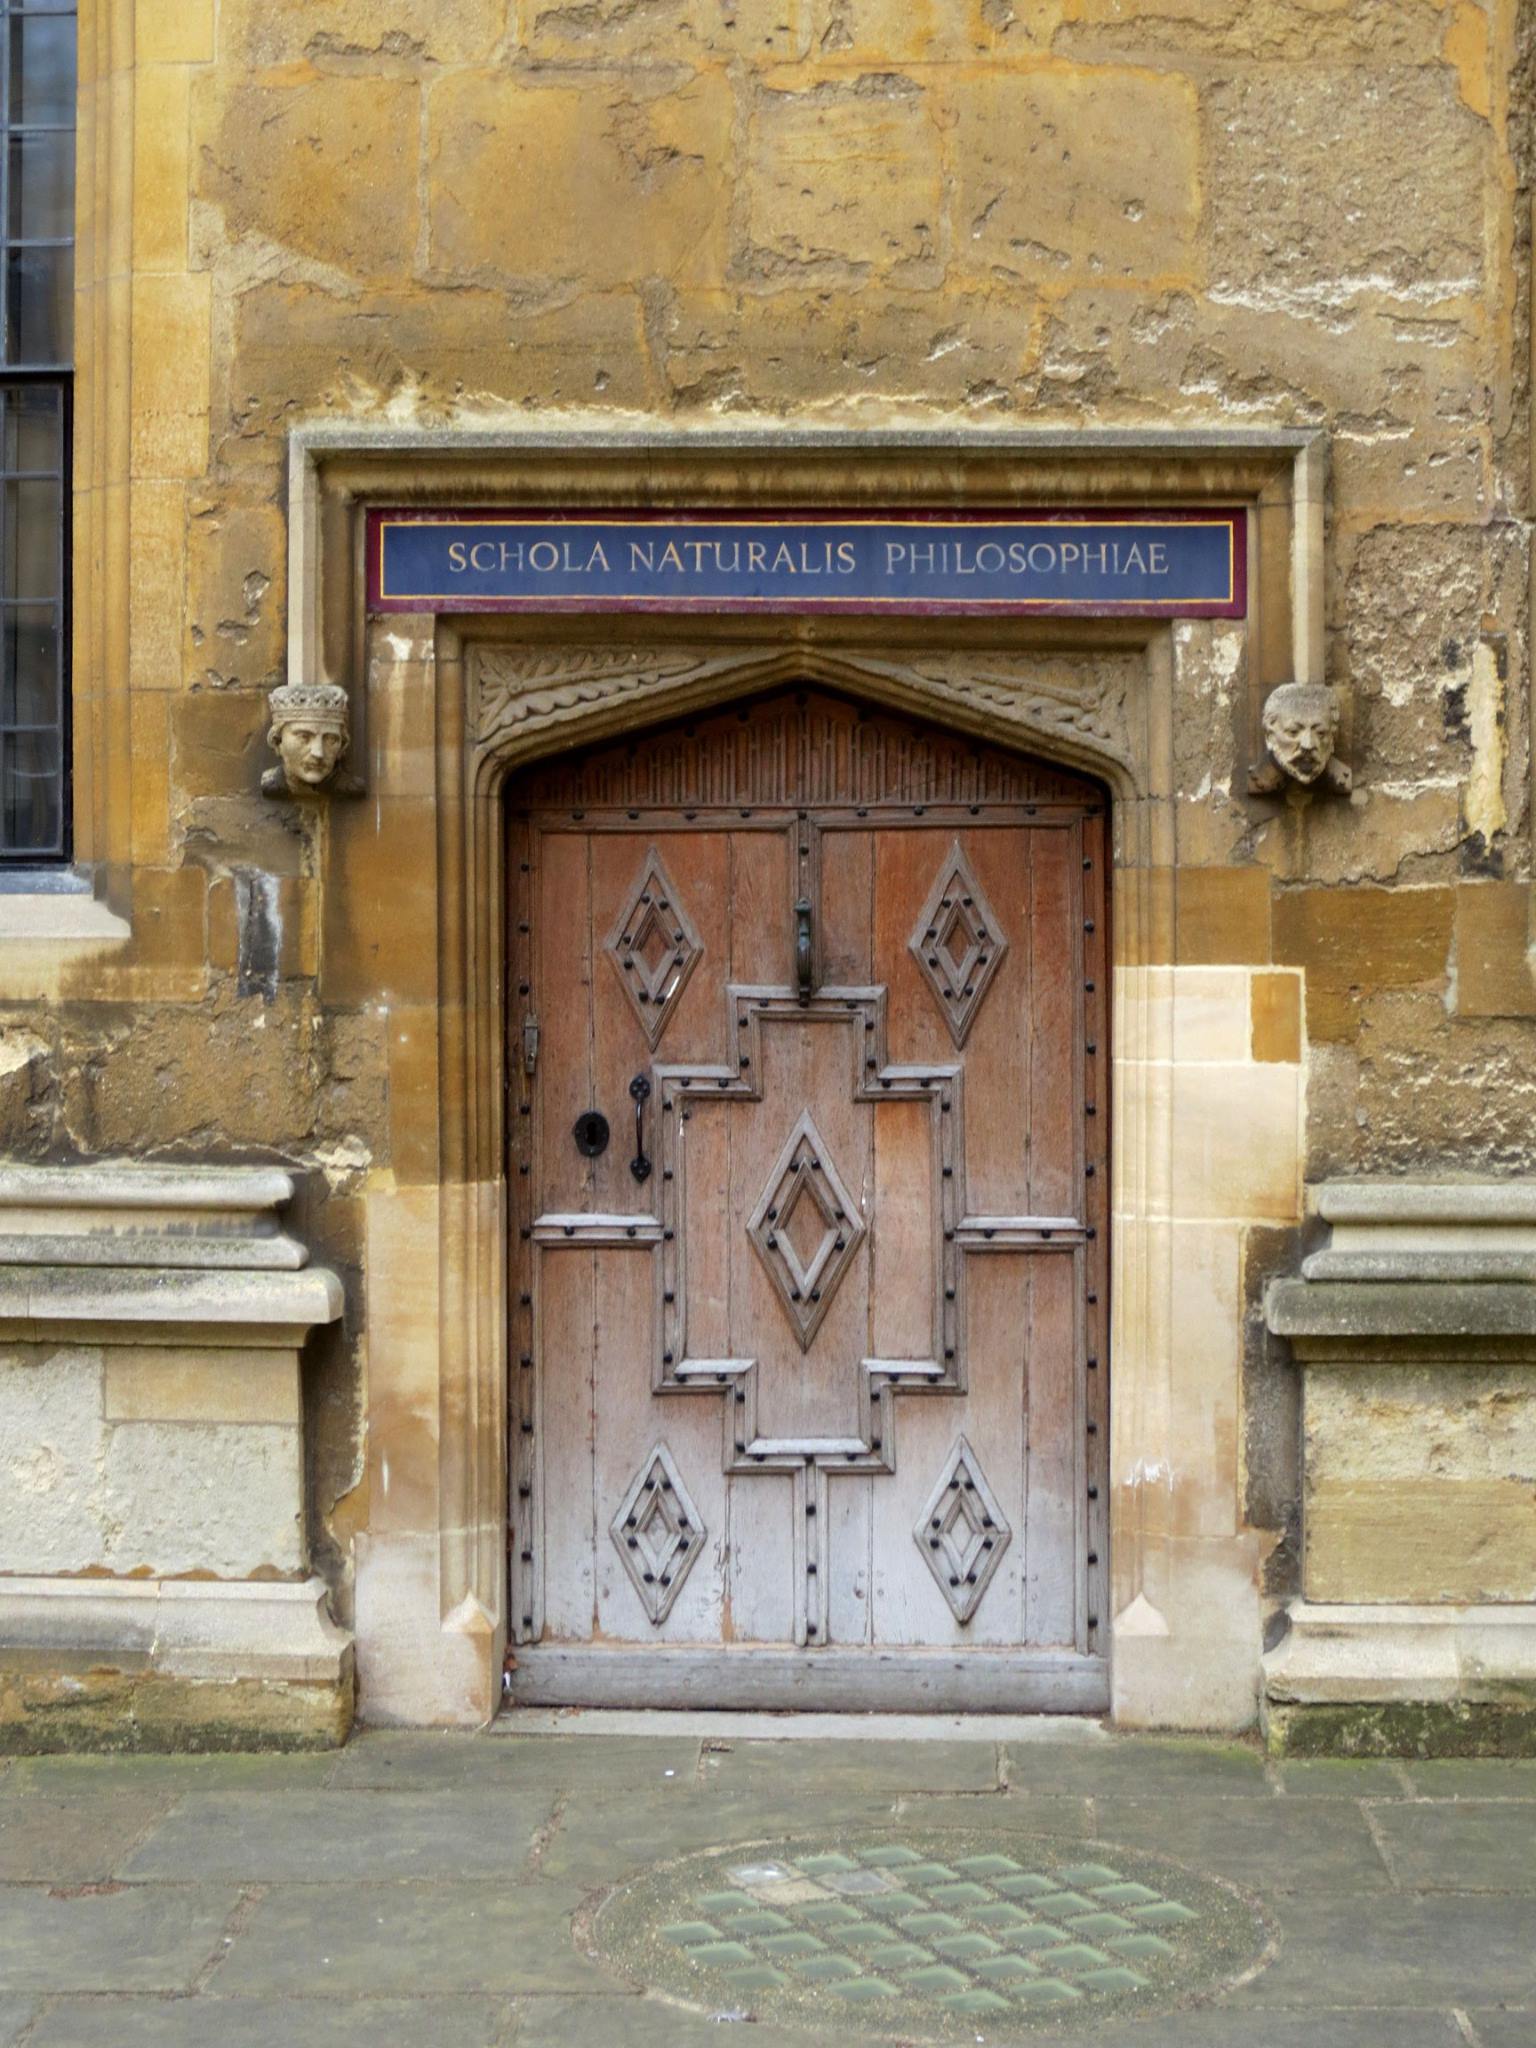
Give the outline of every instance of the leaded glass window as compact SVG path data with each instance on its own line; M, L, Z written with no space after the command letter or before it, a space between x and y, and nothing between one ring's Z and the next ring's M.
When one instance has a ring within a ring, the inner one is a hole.
M0 151L0 572L0 859L57 859L69 853L67 722L69 456L71 396L76 66L76 21L74 0L0 0L0 106L3 110L3 147Z

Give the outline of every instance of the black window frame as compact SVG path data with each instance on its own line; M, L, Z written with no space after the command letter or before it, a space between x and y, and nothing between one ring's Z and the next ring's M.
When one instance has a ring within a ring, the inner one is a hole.
M5 704L0 700L0 764L13 734L51 733L57 748L56 793L57 828L53 844L12 844L7 835L6 784L0 779L0 878L28 868L56 870L71 863L74 854L73 675L73 467L75 386L73 315L76 240L73 198L78 167L79 0L0 0L0 394L6 402L12 392L53 391L58 397L57 471L22 471L24 476L57 478L56 534L55 719L50 723L5 723ZM19 122L12 119L12 54L15 23L40 18L68 19L74 38L73 92L67 122ZM55 360L9 361L12 327L19 329L14 310L13 250L50 247L69 251L68 273L61 296L69 326L67 355ZM70 209L67 235L31 236L13 235L13 138L31 133L67 134L70 138ZM0 616L31 601L13 596L5 583L5 549L0 555ZM0 476L11 481L0 448Z

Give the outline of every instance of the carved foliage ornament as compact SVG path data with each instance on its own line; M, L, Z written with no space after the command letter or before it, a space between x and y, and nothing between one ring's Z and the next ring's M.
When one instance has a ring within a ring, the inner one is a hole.
M1352 789L1352 772L1334 753L1339 728L1339 705L1335 691L1325 684L1287 683L1270 692L1263 710L1264 759L1250 772L1249 791L1256 795L1274 795L1289 785L1342 794Z
M597 705L758 666L776 648L638 647L486 647L473 662L474 690L468 713L470 728L480 746L489 746L510 730L558 725ZM1124 708L1113 689L1101 697L1100 686L1077 695L1060 663L983 654L897 663L851 652L837 664L854 685L860 672L927 699L940 713L945 703L996 718L1050 747L1062 744L1129 767L1133 754L1122 729ZM811 680L836 688L841 678L820 670Z
M268 745L278 754L278 765L262 774L262 793L275 797L313 797L323 793L355 793L360 785L339 767L350 745L350 709L347 691L337 684L296 684L282 686L269 693Z

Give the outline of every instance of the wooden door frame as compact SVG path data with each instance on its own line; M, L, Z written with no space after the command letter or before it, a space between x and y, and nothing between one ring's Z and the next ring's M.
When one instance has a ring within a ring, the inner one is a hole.
M401 1019L391 1046L392 1092L401 1089L395 1157L365 1193L367 1481L357 1507L355 1618L365 1718L473 1723L496 1711L505 1645L505 1271L501 1169L504 893L501 788L509 775L547 754L801 680L1084 771L1109 787L1113 807L1117 1057L1114 1088L1113 1707L1121 1722L1241 1727L1258 1693L1263 1539L1245 1525L1237 1462L1188 1449L1206 1419L1183 1386L1173 1245L1172 1006L1180 802L1172 726L1176 684L1218 641L1245 681L1229 708L1243 746L1265 687L1316 665L1320 495L1316 437L1284 433L1003 439L994 448L904 436L790 444L546 442L543 448L355 431L311 432L296 447L292 655L310 679L339 671L352 684L365 802L332 806L322 847L322 994ZM1238 503L1250 506L1250 617L1241 625L753 620L493 620L404 615L369 621L360 588L362 514L369 502L752 504ZM419 875L410 930L402 930L387 875ZM1239 1406L1236 1355L1224 1404Z

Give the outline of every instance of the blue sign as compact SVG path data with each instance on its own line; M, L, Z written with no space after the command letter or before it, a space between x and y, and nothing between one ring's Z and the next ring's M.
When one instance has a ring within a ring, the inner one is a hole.
M607 611L1030 613L1138 616L1240 617L1245 609L1245 537L1242 511L1154 512L846 518L680 514L553 518L519 513L374 511L368 515L369 604L376 611Z

